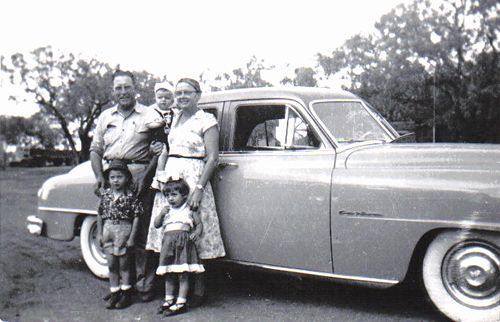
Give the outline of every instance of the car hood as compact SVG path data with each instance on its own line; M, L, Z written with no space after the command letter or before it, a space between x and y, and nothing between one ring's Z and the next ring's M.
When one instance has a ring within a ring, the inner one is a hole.
M475 170L486 171L500 171L500 145L490 144L436 144L431 143L425 144L421 143L409 144L404 143L398 144L392 144L388 144L372 145L361 147L349 152L345 159L345 166L350 169L361 168L382 168L427 169Z

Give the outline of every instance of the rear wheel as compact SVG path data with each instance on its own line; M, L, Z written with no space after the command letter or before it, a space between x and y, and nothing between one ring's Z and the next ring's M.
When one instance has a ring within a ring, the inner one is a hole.
M80 241L82 254L86 264L92 272L94 274L98 277L103 278L108 278L109 273L107 263L105 256L97 242L97 220L95 216L87 216L84 220L82 224L80 235Z
M498 321L500 316L500 235L486 232L482 233L466 231L449 231L439 235L432 241L427 250L423 263L423 281L430 298L438 309L454 321Z

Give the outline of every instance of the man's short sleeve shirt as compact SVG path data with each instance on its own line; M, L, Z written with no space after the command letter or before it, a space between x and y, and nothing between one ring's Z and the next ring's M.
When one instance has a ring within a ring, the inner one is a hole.
M122 159L136 161L149 161L149 145L151 138L151 133L146 124L152 121L155 116L152 111L142 104L136 103L132 112L128 116L124 117L118 110L118 106L114 106L102 112L98 119L90 150L95 152L107 160L118 159Z

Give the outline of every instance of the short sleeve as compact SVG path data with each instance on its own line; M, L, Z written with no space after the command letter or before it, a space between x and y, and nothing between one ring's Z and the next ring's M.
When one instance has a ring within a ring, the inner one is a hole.
M155 129L162 128L165 124L163 117L160 112L156 109L154 105L147 107L146 110L144 118L144 122L145 124L148 129Z
M202 132L204 133L210 128L216 125L218 130L218 123L216 119L213 114L205 112L202 120Z
M104 131L105 115L101 114L101 115L98 119L96 127L93 133L93 137L91 145L89 151L93 151L97 153L98 155L102 156L104 152Z

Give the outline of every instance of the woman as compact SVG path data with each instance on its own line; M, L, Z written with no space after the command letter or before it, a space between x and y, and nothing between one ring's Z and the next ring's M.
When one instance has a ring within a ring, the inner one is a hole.
M196 240L196 244L199 256L202 260L212 259L225 256L225 252L220 232L219 222L216 210L212 188L209 181L214 172L217 163L219 135L217 120L212 114L206 113L197 106L202 92L199 83L194 79L184 78L178 81L174 94L179 112L175 114L168 137L169 151L165 149L162 153L169 153L163 172L158 172L157 180L165 182L167 177L180 176L187 182L190 188L190 195L187 202L191 209L199 212L203 226L203 231L200 237ZM190 300L190 306L195 306L200 304L204 296L204 289L203 274L196 274L193 295ZM161 251L161 232L151 224L150 226L146 248L157 252ZM153 224L156 217L167 203L165 196L159 192L155 197L151 221ZM163 166L159 163L160 171Z

